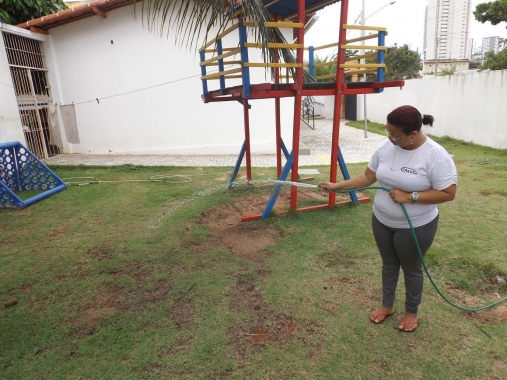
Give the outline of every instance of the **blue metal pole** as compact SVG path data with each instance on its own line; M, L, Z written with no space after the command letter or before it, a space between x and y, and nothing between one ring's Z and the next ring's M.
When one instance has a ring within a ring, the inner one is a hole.
M246 149L246 140L245 140L240 151L238 158L236 162L235 167L232 174L231 175L228 185L228 189L232 189L235 180L240 168Z
M312 78L314 77L315 68L314 65L314 46L310 46L309 49L309 72Z
M283 186L283 184L276 183L273 194L270 197L261 217L262 220L266 219L270 214L274 206L279 195L280 190ZM292 151L282 171L278 180L282 181L286 180L288 174L292 167L294 155Z
M378 46L385 46L385 32L383 31L379 31L378 36ZM377 71L377 79L376 77L377 82L383 82L384 80L384 73L385 69L383 68L378 68ZM384 63L385 59L385 51L383 50L379 50L377 56L378 56L377 61L379 63ZM384 88L378 88L380 89L376 89L376 92L382 92Z
M204 97L208 96L208 92L207 81L206 79L202 79L203 95ZM204 49L200 51L200 61L201 63L205 61L205 51ZM204 76L206 75L206 67L207 66L203 65L201 67L201 75Z
M66 189L67 185L63 184L62 184L50 190L46 191L31 198L22 202L22 207L25 207L30 205L49 196Z
M282 139L281 141L281 147L285 157L288 161L289 158L289 153ZM298 180L300 177L299 172L298 174Z
M343 176L345 180L351 179L349 174L343 157L340 149L339 148L338 153L338 162ZM359 205L359 202L355 191L349 192L352 202L353 200L354 204Z
M223 75L221 75L219 80L220 84L221 94L224 94L225 86L225 79ZM222 43L220 38L217 42L217 51L218 55L221 55L222 53ZM223 59L219 59L218 62L219 73L224 71L224 68Z
M248 55L248 48L245 47L245 43L247 42L247 35L246 28L244 25L242 19L239 22L239 33L241 53L242 76L243 92L243 97L246 99L250 98L250 86L249 67L244 64L249 62Z

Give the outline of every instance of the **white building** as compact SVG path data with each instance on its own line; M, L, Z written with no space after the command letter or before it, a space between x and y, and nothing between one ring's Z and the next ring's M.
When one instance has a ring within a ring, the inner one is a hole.
M425 60L440 59L465 59L469 57L469 50L468 46L469 34L470 10L470 0L429 0L429 4L425 21L425 46L426 48L424 56Z
M174 31L168 36L148 31L141 19L133 19L130 3L123 0L98 0L26 23L25 29L0 23L0 142L20 141L40 157L51 150L64 153L125 154L239 154L244 140L243 105L235 101L204 104L200 97L203 91L200 75L199 54L192 50L175 44ZM272 99L250 101L250 133L252 154L270 154L276 153L275 103ZM281 102L282 138L287 146L292 145L294 98L283 98ZM250 70L252 84L270 82L270 73L261 68ZM236 47L239 41L237 30L224 39L224 47ZM261 51L250 49L250 62L262 62ZM288 41L292 41L292 29L282 29ZM240 84L241 79L230 79L228 87ZM209 84L209 90L219 89L218 80Z
M427 60L423 61L423 68L422 70L424 75L434 75L440 73L445 70L446 71L451 71L449 70L458 71L465 71L469 69L469 59L463 60L441 60Z
M482 54L485 54L490 51L496 54L499 52L499 36L494 36L492 37L483 38L482 41Z

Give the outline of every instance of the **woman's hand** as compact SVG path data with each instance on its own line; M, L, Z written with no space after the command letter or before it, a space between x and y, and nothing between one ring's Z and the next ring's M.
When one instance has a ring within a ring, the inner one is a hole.
M390 189L389 194L393 202L400 204L405 203L409 203L413 200L412 199L411 193L408 193L398 189Z
M334 189L335 184L331 182L320 182L318 185L319 189L320 187L324 192L328 193Z

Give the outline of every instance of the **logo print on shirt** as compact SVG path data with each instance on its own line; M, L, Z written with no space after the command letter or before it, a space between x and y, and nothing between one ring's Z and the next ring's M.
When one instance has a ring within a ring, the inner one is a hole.
M417 175L417 171L414 169L406 167L403 167L399 170L404 173Z

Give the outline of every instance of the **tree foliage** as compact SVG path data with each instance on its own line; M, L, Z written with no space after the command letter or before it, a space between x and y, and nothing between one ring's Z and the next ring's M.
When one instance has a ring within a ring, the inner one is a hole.
M328 65L316 67L315 66L314 73L314 77L336 73L336 64L331 63ZM322 58L318 56L315 56L314 63L315 65L322 64L327 62L331 62L335 60L336 60L336 56L327 56ZM330 81L333 79L317 79L318 82L323 82Z
M0 0L0 18L2 22L14 25L36 18L48 15L67 8L63 0Z
M475 11L473 13L476 19L482 23L489 22L493 25L497 25L501 22L507 22L507 0L499 0L490 2L478 4Z
M417 51L411 50L407 44L399 47L395 44L394 46L388 48L385 57L386 70L385 71L385 81L402 80L420 78L420 71L422 68L421 60Z
M486 53L486 60L482 66L480 68L484 70L484 69L495 70L500 70L507 69L507 49L504 49L495 55L494 52L490 52L492 51Z

